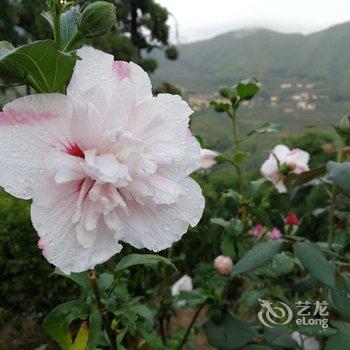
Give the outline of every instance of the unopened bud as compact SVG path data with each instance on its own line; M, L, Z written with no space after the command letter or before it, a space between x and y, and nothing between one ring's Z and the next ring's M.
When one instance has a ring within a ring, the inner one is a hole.
M102 35L109 31L116 22L116 10L114 5L110 3L103 1L97 1L87 6L80 16L78 20L78 30L83 36L87 38L91 38L97 36Z
M346 115L340 120L339 125L339 130L345 133L350 133L350 116Z
M225 276L229 276L231 273L233 267L233 263L230 257L221 255L217 257L216 257L214 261L214 267L221 275Z

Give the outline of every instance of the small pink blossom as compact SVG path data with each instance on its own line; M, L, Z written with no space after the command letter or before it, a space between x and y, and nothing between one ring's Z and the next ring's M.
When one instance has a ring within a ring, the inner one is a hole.
M215 158L218 154L218 153L209 149L201 149L201 162L197 170L203 170L208 169L217 164Z
M281 231L277 228L275 227L273 230L268 232L267 235L270 240L276 240L281 238L282 236L282 235Z
M257 225L253 227L250 231L251 235L255 236L256 237L260 237L263 233L265 230L265 226L261 224L257 224Z
M271 152L269 158L262 164L261 168L261 172L263 176L275 186L279 193L283 193L288 192L284 183L285 176L291 173L300 174L309 170L308 164L309 160L309 153L304 151L300 149L294 149L290 150L287 146L283 145L277 145Z
M221 255L217 257L216 257L214 261L214 267L221 275L226 276L230 275L233 267L233 263L230 257Z

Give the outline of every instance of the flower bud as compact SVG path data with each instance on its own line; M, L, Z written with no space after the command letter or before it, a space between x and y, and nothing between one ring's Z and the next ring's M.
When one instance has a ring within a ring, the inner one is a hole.
M201 170L208 169L217 164L216 157L218 154L217 152L207 149L201 149L201 157L202 159L200 164L197 170Z
M253 227L250 231L250 234L256 237L259 237L264 233L265 229L264 225L260 224L257 224L257 225Z
M292 212L288 214L285 219L285 224L289 226L296 226L298 225L300 220L297 214L293 212Z
M275 227L272 231L268 232L267 235L270 240L276 240L281 238L282 236L282 235L281 231L277 228Z
M233 267L233 263L230 257L221 255L217 257L216 257L214 261L214 267L217 271L219 273L224 276L229 276L231 273Z
M97 1L87 6L80 16L78 20L78 30L85 38L90 38L104 34L110 30L116 21L116 10L114 5L110 3L103 1Z
M338 128L339 126L339 130L345 133L350 133L350 116L346 115L344 116L343 116L339 123Z

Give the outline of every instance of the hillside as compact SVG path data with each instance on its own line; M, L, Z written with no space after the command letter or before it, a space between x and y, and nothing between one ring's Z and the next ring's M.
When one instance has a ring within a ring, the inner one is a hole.
M153 77L155 85L165 80L182 86L191 105L197 111L192 117L192 129L212 143L213 147L219 150L226 150L230 147L231 131L230 121L208 109L207 105L210 100L216 98L215 93L220 85L229 85L240 79L255 76L260 80L262 86L257 98L240 112L240 127L245 131L251 130L265 121L274 121L282 124L283 130L280 135L264 135L260 137L258 144L247 144L248 149L255 155L256 164L265 157L270 147L291 132L305 132L304 125L319 125L318 130L324 132L332 131L327 125L338 120L341 115L350 112L350 23L344 23L316 33L308 35L279 33L263 29L242 30L223 34L211 39L179 46L180 55L178 61L169 61L158 55L159 67Z
M159 67L154 76L155 81L168 80L183 86L188 93L194 93L213 92L217 85L228 84L236 80L250 76L257 76L267 87L267 91L276 93L279 85L284 82L313 83L318 90L330 96L332 100L337 100L350 97L350 23L344 23L316 33L308 35L279 33L263 29L242 30L227 33L211 39L179 46L180 56L176 62L169 61L159 56Z

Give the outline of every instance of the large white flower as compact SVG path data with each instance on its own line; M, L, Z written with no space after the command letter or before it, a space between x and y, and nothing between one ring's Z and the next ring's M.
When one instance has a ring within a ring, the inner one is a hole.
M6 105L0 115L0 160L3 165L0 175L0 184L11 194L20 198L33 199L31 211L32 222L40 237L39 246L47 260L66 273L83 271L103 262L122 249L119 240L129 243L138 248L146 248L157 251L167 248L187 231L189 224L194 227L201 218L204 206L204 200L199 186L188 175L197 168L201 160L200 147L196 140L188 131L189 116L192 111L179 96L164 94L152 97L150 78L140 67L132 63L114 61L112 56L87 46L77 51L81 59L77 63L66 94L40 94L23 97Z
M262 164L261 171L262 175L269 181L272 182L278 191L278 192L283 193L287 192L286 185L285 187L284 180L285 176L290 172L297 174L300 174L304 172L309 170L308 164L309 160L309 153L304 151L300 149L294 149L290 150L287 146L283 145L277 145L271 152L268 159Z

